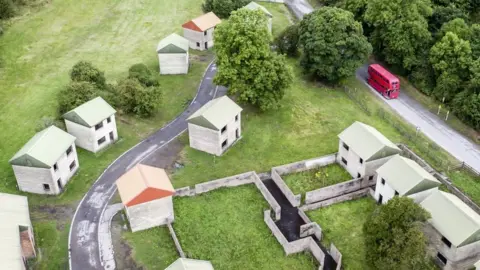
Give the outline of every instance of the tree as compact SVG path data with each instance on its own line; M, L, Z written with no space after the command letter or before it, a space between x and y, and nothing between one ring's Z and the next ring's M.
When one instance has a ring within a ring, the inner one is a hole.
M291 25L284 30L277 37L274 42L278 51L283 54L293 57L297 56L298 54L299 28L297 24L293 24L295 25Z
M122 109L126 113L132 113L138 116L143 117L148 117L154 114L159 105L161 96L161 91L159 87L145 87L136 79L132 78L128 78L121 81L116 88L117 98L118 96L118 102Z
M438 39L440 39L444 37L444 36L447 32L451 32L455 34L460 38L464 40L469 40L471 36L472 33L470 27L466 24L464 20L460 18L456 18L443 24L438 34Z
M435 34L445 23L457 18L461 19L466 20L468 19L468 15L465 11L458 7L453 4L450 4L446 6L434 6L433 13L429 20L429 29Z
M338 8L324 7L306 15L300 24L300 44L303 49L303 55L301 63L307 73L311 74L328 81L335 82L352 75L359 66L365 63L372 50L372 48L363 34L363 30L361 24L355 21L352 13Z
M15 14L15 6L12 0L0 0L0 19L7 19L13 17Z
M59 113L63 114L90 100L96 97L97 93L97 89L96 86L89 82L77 82L73 81L59 92L58 96L59 108Z
M129 74L128 78L136 78L140 83L146 87L154 86L155 87L159 86L159 81L155 74L144 64L140 63L139 64L135 64L130 67L129 70Z
M472 25L471 26L471 32L470 39L469 39L472 52L472 58L474 59L478 59L480 56L480 24L474 24Z
M390 270L417 270L424 269L427 262L426 247L427 240L422 230L422 225L429 217L429 213L411 199L406 197L396 196L376 209L363 225L364 238L366 250L366 260L373 269Z
M248 4L251 0L205 0L205 2L203 5L203 9L206 13L207 12L213 11L215 14L221 18L228 18L232 12L243 7Z
M252 104L258 107L262 110L266 110L277 107L279 102L283 97L286 89L290 86L293 77L291 69L288 66L284 57L278 55L270 50L270 35L266 26L266 19L261 11L254 11L245 9L232 12L230 19L218 26L215 35L215 49L217 57L217 63L218 71L214 79L216 84L227 86L230 94L238 94L239 100L245 102Z
M456 95L453 101L453 111L459 118L468 123L477 130L480 129L480 94L471 91L465 90Z
M105 74L95 67L89 62L84 61L80 61L75 64L70 72L70 76L72 81L81 82L89 82L95 84L99 89L104 89L106 81L104 75Z
M423 50L428 47L432 36L428 30L427 18L432 14L431 4L429 0L409 0L399 1L369 0L364 16L365 21L375 28L370 38L373 46L376 53L382 55L388 63L398 65L408 70L412 70L414 66L418 65L421 61L421 55Z

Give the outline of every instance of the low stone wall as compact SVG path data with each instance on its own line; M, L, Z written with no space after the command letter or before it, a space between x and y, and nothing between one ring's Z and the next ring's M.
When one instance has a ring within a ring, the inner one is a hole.
M284 0L259 0L257 1L264 2L279 3L284 3Z
M337 264L336 270L340 270L342 265L342 254L340 252L332 242L330 246L330 250L329 252L330 254Z
M277 240L282 246L285 250L285 246L288 242L288 241L285 236L284 236L271 217L271 210L265 210L264 213L264 221L272 232L275 237Z
M305 237L311 235L315 235L319 241L322 239L322 230L320 226L315 222L312 222L302 209L298 209L298 213L299 215L305 223L304 225L301 225L300 230L300 237Z
M290 188L289 188L281 177L278 173L274 167L271 172L271 176L272 180L273 180L282 192L292 205L292 206L297 207L301 204L301 194L295 195L293 193Z
M337 203L347 201L364 197L369 195L370 189L371 188L366 188L350 193L336 197L326 200L318 202L311 204L306 204L300 207L300 209L304 211L308 211L331 205Z
M280 220L281 216L281 207L267 188L257 175L255 172L252 176L253 178L253 182L259 190L265 199L273 210L275 214L275 218L276 220Z
M362 178L359 178L329 186L308 192L306 193L305 204L309 204L325 200L345 194L353 192L359 190L363 188L362 183L366 179ZM375 185L376 181L377 180L373 179L368 182L367 186L371 186Z
M293 163L283 165L272 168L276 170L279 175L283 175L287 174L296 173L316 168L325 166L336 162L336 153L329 155L311 159L301 161Z
M169 230L171 236L174 242L176 248L180 257L183 258L185 258L185 255L182 249L175 232L171 224L172 223L167 223L167 226Z
M252 173L253 174L255 174L255 172L246 172L248 173L244 173L236 175L215 180L195 185L195 194L199 194L213 190L223 187L232 187L253 183Z
M194 196L195 194L195 190L187 186L187 187L180 188L175 190L175 192L174 196L182 197L187 196Z

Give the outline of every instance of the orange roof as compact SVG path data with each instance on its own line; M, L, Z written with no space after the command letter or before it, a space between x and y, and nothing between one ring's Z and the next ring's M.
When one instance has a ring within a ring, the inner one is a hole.
M138 164L120 177L116 182L117 187L123 204L127 207L174 195L175 191L171 183L169 178L164 169Z
M190 29L198 32L202 32L213 27L214 27L220 23L221 23L221 20L212 12L210 12L203 15L185 23L181 26L184 28Z

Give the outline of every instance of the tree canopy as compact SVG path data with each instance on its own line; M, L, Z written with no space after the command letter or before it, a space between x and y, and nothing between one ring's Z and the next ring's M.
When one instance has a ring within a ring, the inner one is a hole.
M143 117L148 117L153 115L158 107L160 103L161 91L159 87L146 87L139 82L137 78L128 78L121 81L116 88L116 91L118 102L122 109L126 113L132 113L138 116Z
M62 115L63 114L92 99L96 97L98 90L95 85L89 82L83 81L79 82L73 81L60 91L58 95L59 111Z
M300 44L303 49L303 54L301 63L307 73L332 82L336 82L353 74L358 67L365 63L372 50L372 48L363 34L363 30L361 24L354 20L354 15L350 12L339 8L329 7L323 7L305 16L300 25Z
M217 63L218 71L215 77L215 83L229 87L229 93L233 94L237 94L240 101L247 102L256 106L262 110L266 110L277 107L279 101L283 98L286 89L290 86L293 77L292 72L286 62L285 58L271 51L269 42L271 38L268 30L266 18L261 11L254 11L245 9L232 12L230 19L217 27L215 34L215 49L217 57Z
M85 61L78 61L72 68L70 72L70 76L72 81L82 82L89 82L95 84L99 88L103 89L106 84L106 80L103 72L98 69L89 62Z
M274 42L278 51L283 54L285 54L293 57L298 55L299 30L299 28L298 24L294 24L289 26L276 37Z
M248 4L251 0L205 0L203 7L204 11L207 12L213 11L218 17L223 18L227 18L230 16L231 12L243 7Z

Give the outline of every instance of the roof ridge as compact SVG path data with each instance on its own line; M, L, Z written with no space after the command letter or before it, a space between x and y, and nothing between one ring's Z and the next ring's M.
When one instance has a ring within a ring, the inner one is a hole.
M146 182L146 177L144 173L141 168L145 165L140 164L136 164L138 165L136 166L140 173L142 177L142 180L147 188L150 187L148 184L147 180Z
M26 152L27 153L29 153L31 149L33 149L41 139L45 137L47 133L51 131L53 129L54 125L52 125L43 130L35 134L35 135L42 132L43 131L45 131L29 148Z

